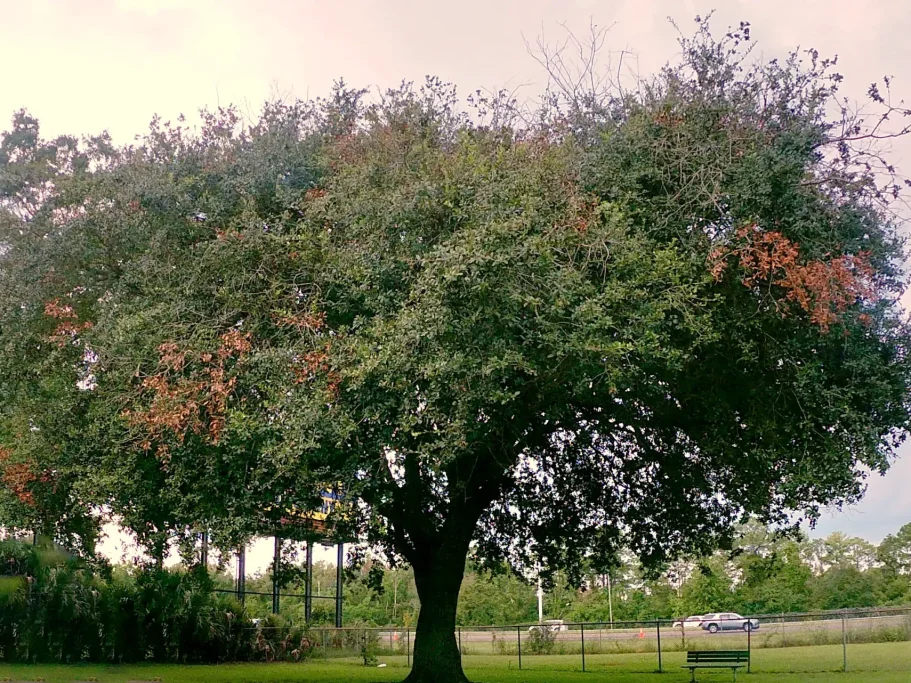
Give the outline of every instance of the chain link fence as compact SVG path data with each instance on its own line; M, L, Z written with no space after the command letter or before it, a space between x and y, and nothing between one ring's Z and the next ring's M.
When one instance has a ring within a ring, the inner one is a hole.
M759 626L743 629L743 622L723 623L718 632L711 632L701 625L667 620L603 623L570 623L458 628L455 634L466 668L513 668L521 670L658 672L680 670L688 651L721 650L744 650L750 652L749 672L807 673L841 670L872 671L887 670L911 672L911 608L752 616ZM250 646L262 661L297 661L310 658L349 658L369 665L386 662L390 665L410 665L415 636L414 628L318 628L261 626L250 630Z

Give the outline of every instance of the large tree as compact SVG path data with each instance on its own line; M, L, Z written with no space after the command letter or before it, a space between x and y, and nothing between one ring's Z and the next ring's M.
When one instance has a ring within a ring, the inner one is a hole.
M209 115L199 134L159 124L133 148L83 144L88 161L3 195L0 313L5 425L59 411L55 390L80 407L55 430L38 425L61 472L81 472L96 498L149 538L213 527L224 546L314 505L326 487L345 494L334 527L411 565L421 603L411 681L464 681L453 629L466 556L577 577L582 567L606 568L625 547L651 566L728 543L734 525L752 515L777 524L862 495L862 468L885 471L908 422L908 330L899 314L901 246L874 172L863 122L825 115L838 82L815 57L749 65L742 55L743 28L718 43L702 30L682 45L682 60L632 91L555 94L537 117L517 118L508 102L475 100L480 119L459 113L453 93L435 80L419 91L405 86L368 105L360 92L339 88L329 102L269 107L260 121L245 127L230 110ZM25 178L24 155L4 157L4 179ZM3 429L3 452L18 453L20 433Z
M902 526L897 533L886 536L878 548L877 557L878 561L890 571L900 575L911 576L911 523Z

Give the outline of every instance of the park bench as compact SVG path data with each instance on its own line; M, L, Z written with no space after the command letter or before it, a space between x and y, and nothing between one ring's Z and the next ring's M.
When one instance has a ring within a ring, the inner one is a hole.
M737 668L748 666L750 657L749 651L735 651L716 650L712 651L687 651L687 664L681 668L690 668L693 683L696 681L695 672L696 668L728 668L732 670L735 683Z

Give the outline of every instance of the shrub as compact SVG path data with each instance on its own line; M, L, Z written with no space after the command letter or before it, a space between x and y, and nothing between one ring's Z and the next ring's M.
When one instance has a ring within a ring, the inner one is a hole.
M204 571L163 571L140 568L133 572L104 570L73 558L52 555L21 543L7 542L0 544L0 566L23 574L4 576L0 582L0 660L26 662L209 662L256 659L255 632L241 605L212 591L212 581Z
M378 659L377 655L379 647L379 640L377 631L364 629L361 638L361 655L365 666L369 666L376 665Z
M536 627L532 627L529 632L527 642L527 649L530 654L551 654L555 647L557 632L549 628L540 626Z

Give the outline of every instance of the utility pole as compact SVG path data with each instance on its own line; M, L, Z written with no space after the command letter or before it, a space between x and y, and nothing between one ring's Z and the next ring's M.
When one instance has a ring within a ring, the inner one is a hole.
M245 566L246 552L245 554L246 548L244 543L237 551L237 571L236 592L238 600L243 604L245 601L245 583L246 571Z
M613 622L612 599L612 589L611 576L608 571L607 578L608 595L609 603L609 617L612 630L613 628Z
M394 576L394 592L393 615L393 619L395 620L397 616L397 590L399 577L397 571L395 571Z

